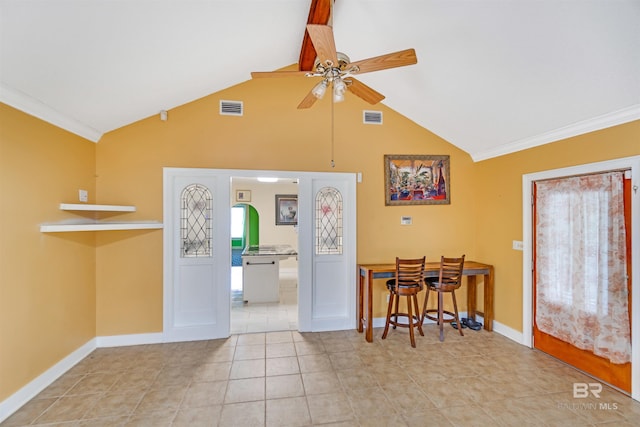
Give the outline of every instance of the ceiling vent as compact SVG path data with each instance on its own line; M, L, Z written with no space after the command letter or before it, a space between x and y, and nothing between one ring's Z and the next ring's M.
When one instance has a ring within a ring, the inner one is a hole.
M220 115L243 116L243 102L239 101L234 101L220 100Z
M377 124L381 125L383 122L383 115L381 111L370 111L364 110L363 113L363 123L366 124Z

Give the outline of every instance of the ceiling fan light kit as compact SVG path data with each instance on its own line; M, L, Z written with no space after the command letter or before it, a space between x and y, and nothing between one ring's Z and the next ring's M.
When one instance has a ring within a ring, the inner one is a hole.
M346 91L346 85L343 79L339 77L334 79L333 84L333 101L336 102L340 102L344 101L344 94Z
M328 81L325 79L315 85L313 89L312 88L312 93L316 98L321 99L322 99L325 93L328 86Z
M296 108L303 109L312 107L316 100L323 97L328 87L332 86L333 99L334 103L343 101L347 90L372 105L381 101L386 97L354 78L353 75L416 64L417 60L414 48L366 59L352 63L347 55L336 50L332 27L328 25L308 24L307 31L317 55L312 71L292 71L252 72L252 78L299 76L304 76L313 78L320 77L322 81L318 82Z

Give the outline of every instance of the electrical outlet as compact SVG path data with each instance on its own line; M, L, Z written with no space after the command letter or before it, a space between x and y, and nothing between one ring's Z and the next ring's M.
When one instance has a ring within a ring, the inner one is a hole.
M88 192L89 191L80 189L79 192L79 201L82 202L88 202Z
M518 241L514 240L512 244L512 248L515 250L519 250L522 251L523 249L523 243L522 241Z

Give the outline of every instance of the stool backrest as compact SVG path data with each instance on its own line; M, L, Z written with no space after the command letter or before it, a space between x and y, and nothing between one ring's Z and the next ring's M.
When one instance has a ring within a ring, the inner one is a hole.
M423 283L426 257L414 259L403 259L396 257L396 278L395 285L397 290L399 286L406 287L412 287L416 286L421 288Z
M442 256L440 264L439 278L438 282L439 286L442 290L451 289L456 289L460 287L462 282L461 280L464 264L465 255L463 255L459 258L451 258Z

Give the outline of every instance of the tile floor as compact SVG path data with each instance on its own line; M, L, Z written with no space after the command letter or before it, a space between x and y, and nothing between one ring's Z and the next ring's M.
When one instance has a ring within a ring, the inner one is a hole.
M297 268L280 269L280 301L276 303L254 303L244 304L241 299L242 283L242 267L232 267L232 298L230 330L232 334L238 334L290 330L298 330L297 277Z
M287 331L236 335L218 340L97 349L3 423L2 427L31 425L92 426L390 426L590 426L596 425L633 426L640 420L640 403L605 386L599 398L573 398L573 383L594 380L542 353L519 345L496 333L468 331L462 338L451 328L447 328L445 342L438 342L437 326L425 325L425 337L417 337L417 348L411 348L406 330L392 330L386 340L380 340L381 330L376 328L374 343L366 343L363 335L353 331L306 333Z

